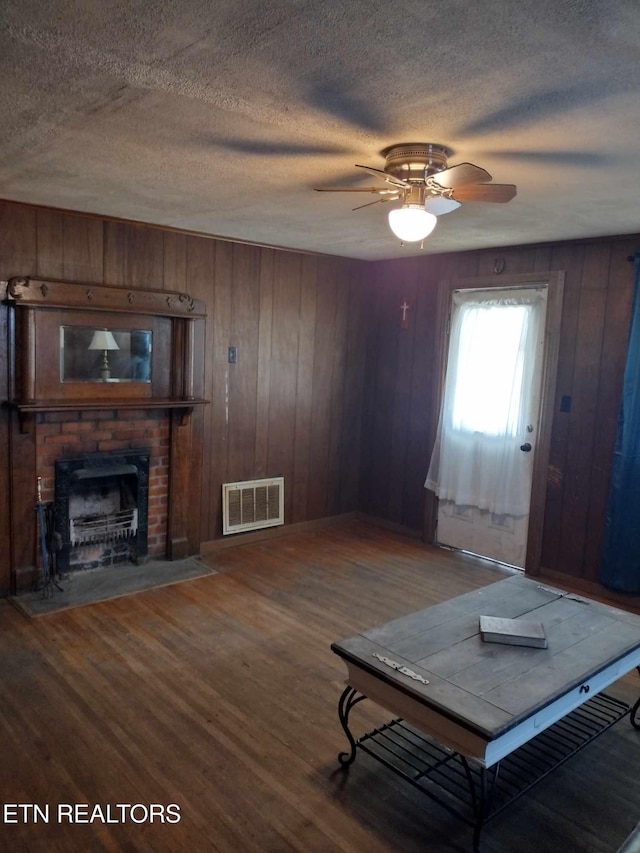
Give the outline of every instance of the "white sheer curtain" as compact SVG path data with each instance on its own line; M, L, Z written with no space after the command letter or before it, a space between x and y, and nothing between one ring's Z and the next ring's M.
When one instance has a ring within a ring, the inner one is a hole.
M448 361L443 401L436 440L425 487L434 491L441 500L450 500L459 505L473 506L498 514L527 515L530 501L530 481L526 473L527 460L519 445L534 439L527 431L535 398L540 391L534 380L542 354L541 332L544 324L546 293L543 289L522 288L496 291L454 291Z

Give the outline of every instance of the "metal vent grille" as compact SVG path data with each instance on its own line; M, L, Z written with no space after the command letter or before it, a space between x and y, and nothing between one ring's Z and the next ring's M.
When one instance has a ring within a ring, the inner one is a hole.
M223 535L280 525L284 524L284 477L223 484Z

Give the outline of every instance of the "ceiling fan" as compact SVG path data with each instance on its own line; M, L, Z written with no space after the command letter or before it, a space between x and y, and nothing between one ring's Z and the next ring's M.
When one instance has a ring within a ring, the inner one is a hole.
M365 192L380 195L378 200L353 208L357 210L378 203L402 200L402 206L389 211L389 222L391 229L402 242L421 241L430 234L436 224L437 216L450 212L460 207L462 202L473 201L506 203L515 197L517 190L514 184L492 184L490 174L482 168L470 163L462 163L449 167L447 161L450 151L442 145L429 143L401 143L382 150L386 163L383 170L356 164L360 168L378 178L382 178L388 186L315 187L318 192Z

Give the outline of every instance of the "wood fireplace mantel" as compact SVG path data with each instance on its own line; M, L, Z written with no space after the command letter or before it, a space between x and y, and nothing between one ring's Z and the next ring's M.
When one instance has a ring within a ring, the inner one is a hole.
M184 293L159 290L130 290L118 287L15 277L6 282L6 299L13 312L10 347L12 353L9 403L24 416L38 412L110 408L155 408L180 409L183 424L194 407L209 402L194 394L194 338L196 321L206 317L204 304ZM99 375L78 381L63 376L61 368L62 329L116 329L126 335L145 328L153 338L151 379L144 381L102 380Z
M9 345L9 392L4 404L9 406L11 531L10 580L12 593L28 587L39 563L34 509L39 460L38 441L68 414L69 423L87 421L101 410L113 410L115 420L119 409L129 413L131 419L144 420L144 410L166 411L169 435L168 449L166 558L179 559L199 552L198 526L193 522L193 505L199 500L193 492L201 446L201 423L190 415L208 402L202 396L206 312L204 304L183 293L16 277L0 283L8 315ZM117 338L120 362L126 367L126 358L134 359L134 341L146 334L151 343L145 356L149 370L142 378L129 366L129 376L94 375L96 351L85 339L94 330L110 331ZM84 340L71 351L73 368L69 375L65 372L70 350L62 351L70 342ZM65 453L71 453L72 429L63 429Z

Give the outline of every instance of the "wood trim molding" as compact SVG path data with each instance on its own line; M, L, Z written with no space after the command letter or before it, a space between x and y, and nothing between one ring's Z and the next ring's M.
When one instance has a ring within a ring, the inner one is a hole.
M359 520L374 527L378 527L413 539L422 540L422 531L414 529L398 523L382 518L364 513L357 512L355 517Z
M441 280L438 286L436 325L436 332L433 353L433 381L431 387L431 417L429 425L429 438L428 445L432 450L436 438L444 387L448 346L449 322L451 307L451 293L453 289L449 280ZM423 539L427 544L436 545L436 535L438 500L433 492L425 489L424 520L424 530Z
M161 290L139 289L130 289L119 287L35 279L28 277L14 277L0 283L6 290L7 300L21 305L39 307L51 307L78 310L104 311L192 318L202 318L206 316L204 304L185 293Z
M215 552L229 548L245 545L265 540L277 539L285 536L325 529L331 527L350 523L359 517L354 511L334 516L330 516L307 521L227 536L223 538L200 543L200 554L204 557Z
M607 604L614 605L630 612L640 614L640 595L620 592L609 589L598 582L590 581L550 569L543 566L539 572L538 579L550 582L564 590L584 595Z
M540 575L545 507L555 396L562 313L565 271L555 271L547 273L548 288L544 348L544 357L538 426L538 438L533 467L532 487L525 567L525 573L534 576Z

